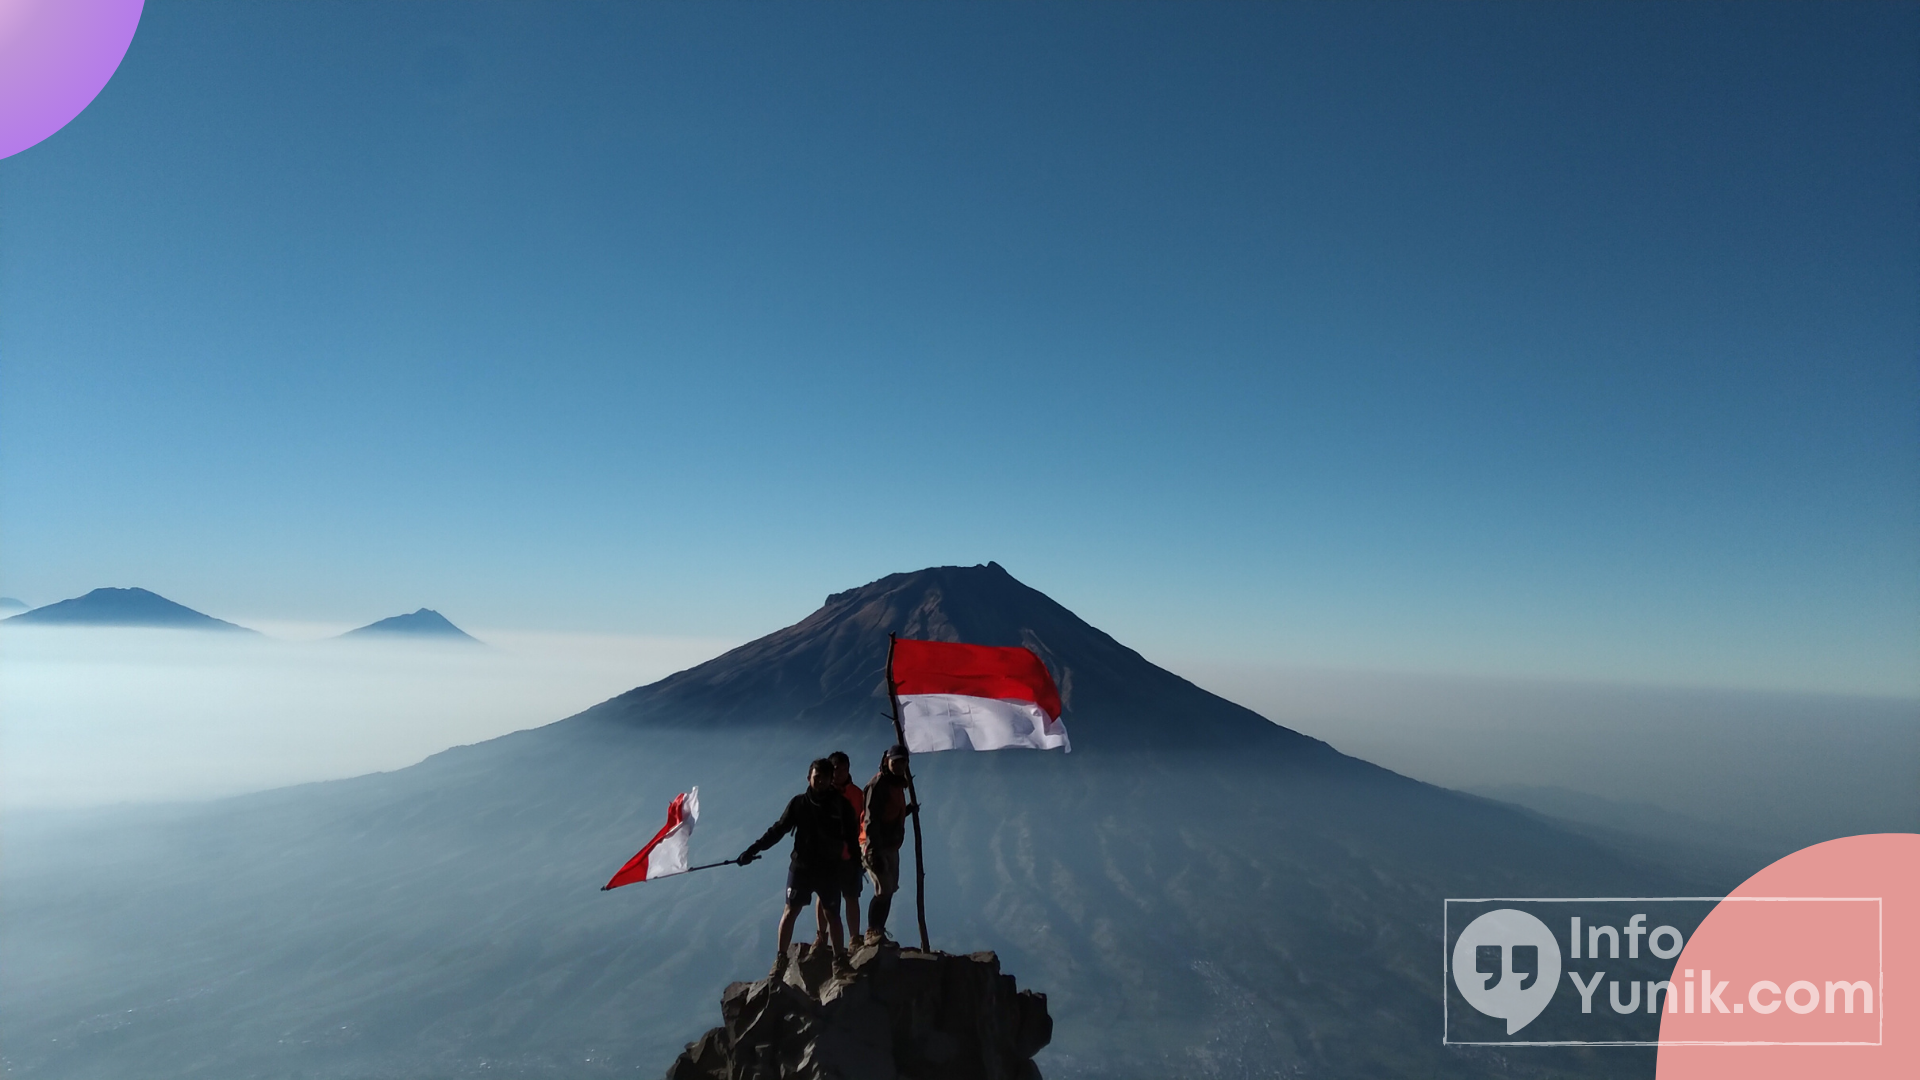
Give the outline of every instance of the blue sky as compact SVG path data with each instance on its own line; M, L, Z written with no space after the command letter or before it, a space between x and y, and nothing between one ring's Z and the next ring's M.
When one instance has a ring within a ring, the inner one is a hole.
M471 626L747 638L800 618L829 592L919 565L995 560L1151 657L1920 695L1920 9L1902 5L185 5L154 2L116 79L66 131L0 165L0 591L42 604L101 585L142 585L222 617L361 622L427 605Z

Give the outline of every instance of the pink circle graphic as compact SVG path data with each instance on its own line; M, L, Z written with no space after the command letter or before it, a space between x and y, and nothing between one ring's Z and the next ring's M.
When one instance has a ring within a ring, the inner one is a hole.
M93 101L120 65L131 41L143 11L143 0L0 0L0 159L36 145L64 127Z
M1859 1080L1920 1077L1920 858L1920 835L1897 833L1856 836L1822 843L1782 858L1746 881L1706 917L1678 956L1660 1025L1656 1080L1697 1080L1736 1076L1746 1080L1781 1080L1831 1076Z

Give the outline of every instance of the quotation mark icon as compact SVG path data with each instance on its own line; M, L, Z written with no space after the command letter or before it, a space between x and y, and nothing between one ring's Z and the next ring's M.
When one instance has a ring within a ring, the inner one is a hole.
M1482 1014L1505 1020L1508 1035L1514 1034L1534 1020L1551 1000L1560 980L1562 958L1557 940L1538 918L1517 909L1498 909L1479 916L1463 930L1453 949L1451 967L1454 983L1467 1003Z

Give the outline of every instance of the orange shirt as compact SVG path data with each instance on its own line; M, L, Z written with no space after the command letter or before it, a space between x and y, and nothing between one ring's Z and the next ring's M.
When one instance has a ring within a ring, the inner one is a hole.
M863 849L866 842L866 830L864 810L865 797L862 788L851 781L842 787L843 796L853 808L856 819L860 823L859 830L859 839ZM855 857L855 853L850 853L846 857Z

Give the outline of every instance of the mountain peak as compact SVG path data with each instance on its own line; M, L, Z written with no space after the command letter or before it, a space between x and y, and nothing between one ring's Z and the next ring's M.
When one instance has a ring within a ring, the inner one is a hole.
M82 596L33 609L5 620L24 624L134 627L256 632L244 627L209 616L142 588L97 588Z
M1333 754L1324 744L1280 727L1157 666L993 562L984 565L934 567L892 575L828 596L822 607L795 624L737 648L710 661L604 703L585 715L631 723L712 727L794 723L853 731L871 728L874 712L887 710L884 675L889 636L1029 648L1045 662L1061 689L1064 719L1079 748L1176 749L1200 745L1239 744L1282 745L1304 752Z
M459 628L437 611L423 607L412 613L386 618L341 634L341 638L401 636L480 643L476 639Z
M989 589L1007 582L1021 588L1026 588L996 561L970 566L950 566L930 567L917 571L894 573L863 586L828 595L822 607L829 607L853 597L904 587L910 588L919 585L947 586L956 584L964 591Z

